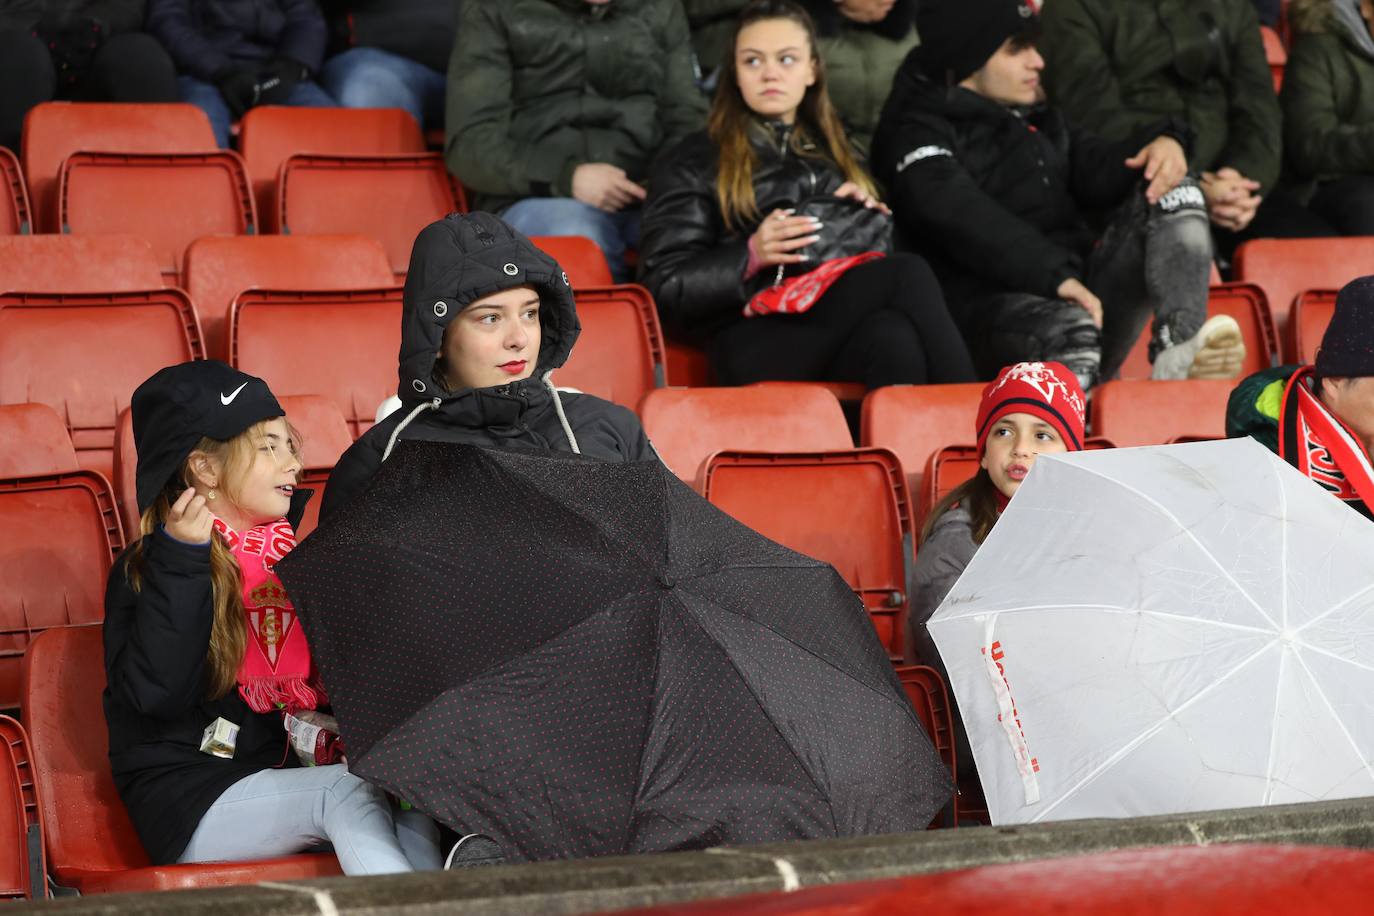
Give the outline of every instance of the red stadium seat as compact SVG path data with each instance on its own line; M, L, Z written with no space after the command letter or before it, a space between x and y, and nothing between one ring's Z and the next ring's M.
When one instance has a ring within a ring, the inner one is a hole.
M974 438L976 415L985 383L912 386L891 386L872 391L864 400L861 417L860 445L867 447L885 447L896 453L901 461L911 494L920 494L922 474L930 456L943 445Z
M228 360L227 318L232 300L247 289L327 290L364 289L391 286L394 276L385 250L378 240L364 236L287 236L271 235L239 236L207 236L194 241L186 250L182 278L200 317L208 357Z
M63 232L80 235L134 234L148 239L153 244L166 284L177 285L182 260L187 247L198 237L214 234L253 234L257 217L241 159L231 151L211 153L143 154L74 153L64 162L58 183Z
M665 341L666 383L675 386L706 387L714 383L713 374L705 351L682 342L669 339Z
M238 146L245 160L257 203L266 231L279 232L275 207L276 182L282 165L289 157L299 154L339 155L380 155L424 153L427 148L418 124L402 109L315 108L279 106L257 106L241 119Z
M140 530L136 491L136 449L133 436L130 408L122 409L117 417L114 449L112 463L112 481L123 526L130 541L139 536Z
M1357 277L1374 273L1374 237L1343 238L1256 239L1238 246L1235 256L1235 272L1237 280L1258 285L1265 291L1280 339L1286 347L1292 347L1291 311L1297 296L1308 289L1338 289ZM1285 361L1295 361L1296 353L1290 350L1282 355Z
M1280 355L1280 346L1267 300L1262 289L1252 284L1234 283L1214 286L1209 289L1208 318L1222 313L1232 316L1239 324L1246 347L1246 356L1239 374L1243 377L1276 365ZM1119 371L1122 379L1147 379L1151 377L1151 366L1148 356L1150 329L1148 324Z
M60 294L0 294L0 404L39 402L54 408L68 427L81 465L111 477L116 420L137 386L162 367L203 356L198 325L189 300L181 290L165 289L145 292Z
M646 393L664 384L665 374L662 337L654 304L648 291L636 284L604 287L574 287L576 304L581 333L567 363L553 374L556 384L572 387L636 410Z
M0 237L0 292L60 293L133 291L159 288L163 283L162 273L156 256L149 242L139 237L114 235L82 236L41 234L37 235Z
M614 285L614 281L606 258L595 242L589 238L581 236L533 236L530 240L537 247L555 259L566 274L575 291L579 291L585 287L598 287Z
M664 463L686 482L698 486L705 459L717 452L727 450L810 452L853 449L852 439L838 400L824 387L799 385L790 387L751 386L739 388L660 388L647 393L640 410L644 429Z
M84 103L54 102L37 105L26 114L22 137L22 162L38 229L44 232L61 232L57 190L58 177L65 160L72 154L82 150L115 153L142 153L207 152L218 149L210 122L202 110L191 104L109 103Z
M40 807L30 759L29 739L22 725L10 716L0 716L0 898L19 899L43 899L47 897L46 875Z
M1310 290L1300 294L1295 304L1293 326L1295 330L1295 354L1299 363L1314 364L1325 331L1334 313L1337 292L1333 290Z
M353 443L352 431L337 404L331 399L317 395L281 396L280 402L290 423L300 435L303 461L303 471L300 487L313 489L314 493L297 528L298 538L303 538L315 529L330 471L341 456Z
M448 174L441 154L422 153L410 155L376 156L334 156L298 155L290 157L282 166L277 188L276 209L282 234L356 234L372 236L384 244L397 278L405 277L415 237L426 225L452 212L467 210L459 187Z
M721 451L707 459L703 475L703 494L711 503L770 539L835 567L861 600L890 659L901 660L905 643L907 559L911 554L914 535L908 496L897 457L886 449L849 450L803 453Z
M79 470L76 453L63 420L49 405L37 403L0 404L0 478L54 474Z
M229 330L231 365L264 379L278 397L301 394L321 394L336 401L356 438L372 426L378 405L397 391L396 361L400 345L402 291L398 288L328 292L283 292L249 291L238 295L231 308Z
M32 643L24 673L24 716L30 732L33 764L43 810L49 868L56 882L85 894L149 891L304 879L341 874L335 855L301 855L258 861L151 866L118 794L109 768L107 732L101 701L106 678L100 627L66 627L49 630Z
M0 479L0 568L5 569L5 588L0 595L0 707L11 708L19 705L22 656L36 634L50 628L97 622L103 619L105 578L114 556L123 548L124 539L110 484L103 478L86 470L63 474Z
M1260 28L1261 37L1267 62L1270 68L1275 92L1280 91L1287 59L1287 51L1282 40L1277 31L1263 24Z
M32 219L29 198L18 160L10 150L0 146L0 212L0 236L27 234L33 231Z
M949 771L952 779L957 785L958 777L952 711L947 688L942 677L936 669L925 665L901 665L894 670L943 763ZM953 827L958 824L959 798L956 794L953 804Z
M1232 380L1195 380L1175 381L1117 380L1097 386L1090 401L1090 427L1094 434L1123 447L1163 444L1180 437L1220 438L1225 436L1225 412L1228 398L1237 383Z

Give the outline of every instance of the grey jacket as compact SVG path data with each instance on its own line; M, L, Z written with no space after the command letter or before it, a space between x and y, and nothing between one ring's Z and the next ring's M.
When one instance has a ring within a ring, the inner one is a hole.
M925 625L969 564L979 547L972 540L971 519L967 509L957 506L948 510L937 520L929 537L919 545L908 588L910 599L907 632L908 651L920 662L945 671Z

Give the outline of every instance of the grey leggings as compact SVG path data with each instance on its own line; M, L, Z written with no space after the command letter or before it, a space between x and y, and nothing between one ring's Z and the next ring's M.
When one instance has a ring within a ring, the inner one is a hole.
M1189 177L1156 205L1148 205L1142 193L1134 193L1121 208L1089 256L1085 283L1103 302L1104 328L1096 329L1085 309L1073 302L1026 293L1002 293L970 303L969 344L981 376L990 378L1004 365L1022 361L1058 360L1074 372L1085 389L1116 374L1147 322L1153 318L1150 354L1194 336L1205 320L1212 251L1210 228L1199 185Z

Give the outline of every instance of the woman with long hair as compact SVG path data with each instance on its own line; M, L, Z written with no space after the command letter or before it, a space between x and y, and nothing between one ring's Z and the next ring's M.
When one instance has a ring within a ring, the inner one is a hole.
M718 382L737 385L761 380L856 381L872 388L887 384L967 381L975 377L971 360L928 265L914 254L884 254L891 220L826 94L824 64L817 54L815 28L803 9L790 0L756 0L742 12L714 98L706 130L689 136L661 158L653 173L641 231L642 278L653 293L670 332L706 344Z

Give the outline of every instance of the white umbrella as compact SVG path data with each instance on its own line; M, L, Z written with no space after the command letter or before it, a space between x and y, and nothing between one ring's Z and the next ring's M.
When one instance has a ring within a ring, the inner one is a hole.
M1374 526L1252 440L1243 439L1172 446L1095 451L1041 458L929 625L952 683L995 823L1142 815L1374 795Z

